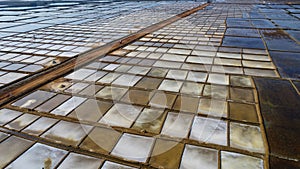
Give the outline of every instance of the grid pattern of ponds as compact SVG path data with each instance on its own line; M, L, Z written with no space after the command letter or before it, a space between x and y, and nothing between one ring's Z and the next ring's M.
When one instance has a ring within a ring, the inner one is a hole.
M112 2L67 6L63 7L59 6L48 6L32 9L31 8L16 12L17 8L3 8L0 18L0 31L3 36L0 42L0 86L6 85L14 81L60 63L69 58L74 57L93 48L100 46L126 36L130 34L192 8L202 4L198 2L186 2L184 5L180 3L162 2L153 3L144 1L138 3L122 1L120 2Z
M260 113L256 90L251 77L246 73L245 69L249 68L244 62L248 60L243 58L248 54L253 54L257 57L269 58L266 50L242 48L237 48L235 53L230 53L231 48L221 47L222 39L226 30L224 11L224 6L214 5L211 10L201 11L150 34L83 67L79 67L73 72L48 84L13 102L3 108L1 112L16 111L16 117L2 121L4 127L36 136L46 141L74 147L82 151L108 155L108 159L117 157L122 163L136 162L144 166L175 168L196 168L200 165L210 168L231 168L246 164L248 167L263 168L266 150L263 132L261 128ZM29 149L9 166L17 165L19 161L35 151ZM240 16L241 12L232 13L228 10L229 15ZM112 164L107 161L101 168ZM98 159L96 163L100 166L101 160ZM262 76L274 76L267 74L262 74ZM223 9L222 13L217 11Z
M281 27L270 18L258 20L258 14L274 12L278 7L292 12L288 14L296 17L298 5L292 5L212 4L207 8L136 40L136 41L80 67L76 67L73 72L63 76L1 107L0 114L0 151L9 153L1 155L0 167L13 168L25 167L30 168L80 168L84 167L105 169L116 168L178 168L199 169L199 165L206 169L233 169L248 168L259 169L268 168L268 146L263 126L257 91L253 81L253 76L279 78L282 74L273 60L272 52L283 52L280 48L269 49L271 41L266 38L269 34L264 33ZM87 29L86 35L92 34L103 24L92 21L88 23L69 27L61 25L34 32L38 34L57 33L61 30L82 32L82 28ZM120 32L136 31L140 29L130 24L111 33ZM145 21L136 20L138 11L130 14L133 23L141 23ZM102 33L110 32L110 24L120 23L113 19ZM153 15L153 23L144 23L150 25L160 20L159 16ZM272 25L272 27L260 28L256 26ZM15 59L21 56L13 56L9 59ZM83 46L90 47L87 41ZM107 42L103 36L102 44ZM73 48L66 48L67 53ZM24 135L31 139L23 139ZM293 28L294 34L298 30ZM263 17L272 17L266 14ZM143 16L148 16L146 11ZM113 38L108 34L108 39ZM237 37L240 42L236 43ZM39 61L34 62L38 65Z

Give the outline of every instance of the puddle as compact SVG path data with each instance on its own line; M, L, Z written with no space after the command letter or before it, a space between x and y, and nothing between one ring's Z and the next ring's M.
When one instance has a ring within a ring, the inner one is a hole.
M241 60L234 59L228 58L215 58L214 63L214 64L218 65L231 66L240 66L240 67L242 66L241 61Z
M276 69L276 68L271 62L267 62L253 61L249 61L243 60L242 62L244 67L256 68L265 69Z
M188 72L187 71L177 70L169 70L169 71L166 77L167 78L178 80L185 80L186 77Z
M173 109L180 111L196 113L197 111L199 100L199 98L197 97L182 96L178 96L174 104Z
M299 44L298 44L288 36L289 35L283 32L285 31L279 30L264 30L262 31L261 31L265 40L269 50L277 50L290 52L294 51L296 52L300 52L300 48Z
M221 163L222 169L239 169L244 168L259 169L263 169L263 160L261 159L245 155L231 152L221 151Z
M178 95L172 94L171 94L163 92L159 91L161 92L156 92L152 98L149 104L152 108L153 105L153 107L164 108L170 108L168 109L172 108L174 102L177 96Z
M264 144L263 145L263 140L260 128L256 126L247 125L243 124L235 123L231 123L230 126L230 146L233 147L249 151L253 152L264 153L265 153Z
M294 145L298 145L299 131L299 108L300 104L299 95L294 88L291 83L287 80L277 79L255 78L255 82L259 94L260 106L268 139L268 143L272 154L278 154L278 155L294 159L300 159L300 154L294 152L299 152L300 147ZM284 145L284 147L281 146Z
M142 109L142 107L135 106L131 105L116 103L104 116L99 122L102 123L113 126L117 126L129 128L133 123L140 113Z
M95 96L100 98L114 100L119 100L127 91L127 89L123 88L109 86L105 86L103 89L98 92Z
M100 101L93 99L89 99L83 103L74 110L73 111L68 117L72 117L77 119L80 120L84 120L88 121L97 122L107 111L112 105L112 103Z
M137 130L146 132L150 132L154 133L159 134L160 131L164 121L166 115L163 110L149 109L145 108L134 124L132 128Z
M184 69L196 71L203 71L207 72L205 71L210 70L211 65L197 64L193 64L183 63L182 67L180 68L183 69ZM198 73L202 74L204 73L200 72ZM198 80L202 80L204 79L200 79Z
M41 105L38 107L34 109L41 112L49 112L64 102L70 98L70 96L66 95L58 94Z
M180 93L187 94L191 95L200 96L204 86L205 85L197 83L189 82L184 82L182 87L180 91Z
M285 18L281 20L277 19L279 20L272 20L280 27L286 29L297 29L295 30L299 29L300 25L298 21L299 20L288 20ZM298 16L299 18L299 15Z
M276 26L270 21L266 19L252 19L251 21L254 26L255 27L259 29L269 29L276 28Z
M166 61L162 61L158 60L158 62L157 60L153 66L156 67L167 68L178 69L182 66L182 62L178 62ZM169 55L172 56L174 55Z
M169 61L181 62L185 62L183 61L185 60L187 56L175 54L163 54L163 56L159 59ZM161 63L163 63L162 61Z
M64 157L67 153L66 151L40 144L41 143L37 143L19 157L12 163L6 168L9 169L29 168L37 168L53 169Z
M11 136L11 137L0 143L0 152L2 152L1 157L0 164L0 168L2 168L8 164L22 153L30 147L33 143L33 142L20 138L13 136ZM3 153L4 152L6 153Z
M259 32L255 29L250 29L234 28L229 28L226 30L226 34L224 35L228 36L227 35L231 36L229 35L234 36L239 36L254 37L260 37L260 36Z
M230 104L229 102L230 108L230 119L231 119L248 122L259 123L255 105L250 104L246 104L231 102Z
M132 89L128 91L126 95L122 98L122 101L133 104L146 105L147 105L153 94L153 92L138 90L137 90Z
M188 134L189 133L193 118L193 115L189 114L179 113L169 112L165 121L161 134L166 135L173 137L185 138Z
M70 74L65 77L65 78L69 79L78 80L82 80L96 72L96 70L86 69L80 69L78 70L77 70Z
M24 67L21 69L18 70L26 72L32 72L30 73L36 72L43 69L45 67L38 65L29 65L25 67Z
M284 31L287 32L289 35L290 36L295 40L299 42L300 42L300 31L286 30Z
M0 142L1 142L9 136L10 135L2 132L0 132Z
M254 86L250 77L244 76L231 76L230 79L230 83L232 86L245 87L254 87Z
M102 160L92 157L91 157L84 155L72 153L71 152L58 168L59 169L71 169L69 168L76 169L83 169L81 168L90 169L94 169L99 168L102 163Z
M213 62L213 58L207 57L191 56L190 55L186 61L187 62L191 63L204 64L212 64ZM199 54L195 53L195 54L200 55L200 51Z
M228 95L228 88L226 86L212 85L205 85L203 93L204 96L209 96L213 98L224 99L226 99Z
M230 53L228 53L218 52L217 55L218 58L223 58L238 59L242 59L240 52L242 51L238 50L240 51L237 51L237 53L233 53L235 48L224 48L222 49L221 47L221 51L228 52Z
M274 63L278 69L279 72L282 77L285 78L300 79L300 66L299 68L300 60L300 55L299 53L283 52L275 52L271 51L270 54L274 62Z
M50 118L44 117L42 117L24 129L23 132L34 135L39 135L41 134L49 128L58 121L58 120Z
M4 126L10 129L18 130L18 131L22 129L31 123L38 118L38 116L29 114L23 114L23 115L14 120L8 124Z
M243 54L243 59L249 60L262 61L267 61L271 62L271 60L269 56L267 55L261 55L247 54Z
M207 73L197 72L190 71L188 75L187 80L195 82L205 82L207 78Z
M0 125L3 125L7 123L20 116L22 113L20 112L8 109L1 109L0 112Z
M149 72L151 68L148 67L134 66L126 73L131 73L137 75L145 75Z
M233 100L245 102L249 102L254 103L255 101L254 90L252 89L236 88L230 88L230 98Z
M146 162L150 154L150 152L154 143L154 138L150 137L139 136L137 135L127 134L125 133L120 139L119 141L113 150L111 154L117 156L121 157L125 159L141 162Z
M86 83L75 83L73 84L72 85L72 86L65 90L65 92L70 93L77 93L84 89L88 86L90 85Z
M112 71L116 69L121 65L117 64L110 64L108 65L102 69L108 71Z
M111 129L97 127L93 129L91 133L89 133L87 137L85 139L80 145L80 148L85 149L92 152L103 153L107 154L108 153L113 149L119 139L121 135L121 133Z
M108 73L104 71L97 71L97 72L91 75L85 79L86 80L84 81L95 82L106 75Z
M280 77L277 74L276 70L268 70L264 69L248 68L244 68L245 75L254 76L269 77Z
M128 75L122 75L112 83L115 85L128 86L130 86L131 87L135 85L141 78L140 76Z
M198 111L199 114L206 114L210 116L225 117L227 117L227 102L225 101L223 101L212 99L201 98L200 101Z
M200 147L191 145L186 145L185 148L182 159L180 167L180 169L198 169L200 165L202 167L200 168L211 169L217 169L218 167L218 152L217 150Z
M107 74L103 77L96 82L98 82L106 84L110 84L112 82L121 75L118 73L109 73Z
M147 89L157 89L160 84L162 80L157 78L151 78L145 77L141 79L138 84L134 86L137 87Z
M95 97L95 93L96 93L104 87L99 85L93 85L93 84L89 86L80 92L79 94L84 95Z
M54 109L54 110L50 112L52 114L64 116L68 114L77 107L81 104L87 99L85 98L74 96L72 97L58 107Z
M48 92L44 91L38 90L23 98L17 101L12 104L14 106L16 106L24 108L33 109L45 101L55 96L55 93Z
M184 144L173 141L165 140L161 139L157 139L154 146L153 151L151 155L150 161L150 165L156 168L172 169L180 167L179 166L180 162L182 153L184 148Z
M240 37L235 37L225 36L223 40L223 42L222 46L236 47L243 48L252 48L261 49L265 49L265 47L263 41L259 38L254 38L246 37L248 38Z
M127 166L115 163L114 162L106 161L102 167L101 169L138 169L136 168Z
M217 144L227 146L227 122L221 120L206 118L196 116L198 117L195 117L192 127L191 133L190 135L190 139L196 140L202 142Z
M209 74L208 81L206 82L214 84L226 85L229 85L229 77L228 75L220 74Z
M163 80L159 88L158 89L158 90L162 90L174 92L179 92L180 89L183 83L184 82L172 80Z
M248 20L241 18L227 18L226 21L227 27L233 27L240 28L238 27L245 28L252 28L251 22Z
M45 133L41 136L43 137L62 144L69 145L77 146L80 142L87 134L92 128L91 126L82 125L80 124L62 121L61 121L58 123Z

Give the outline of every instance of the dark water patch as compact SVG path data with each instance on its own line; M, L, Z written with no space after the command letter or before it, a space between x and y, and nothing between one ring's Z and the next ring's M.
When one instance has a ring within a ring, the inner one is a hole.
M265 17L262 13L261 15L258 11L254 11L249 13L249 17L255 19L264 19Z
M239 48L252 48L265 49L265 47L262 40L259 38L252 38L246 37L248 38L240 37L235 37L225 36L223 40L223 42L222 46L241 47Z
M255 28L264 29L264 28L267 29L276 28L276 26L270 21L266 19L255 19L251 20L251 21Z
M293 81L293 83L297 89L299 93L300 91L300 81Z
M252 26L250 21L246 19L242 18L227 18L226 23L228 28L229 27L246 28L251 28L254 26Z
M300 158L300 132L299 134L300 126L300 115L299 111L300 103L300 98L290 82L286 80L275 79L261 78L254 78L257 88L259 95L259 99L261 108L261 112L263 117L265 127L271 155L275 155L280 156L287 158L291 158L298 159Z
M228 28L226 31L226 35L239 36L257 37L260 37L259 32L255 29L250 29L234 28Z
M300 31L287 30L284 32L286 32L293 38L295 39L293 40L298 40L296 41L300 42Z
M300 53L281 52L275 52L271 51L270 54L271 58L272 56L273 61L278 69L279 72L281 76L285 78L300 79Z
M295 20L287 20L287 18L283 18L282 20L272 20L273 22L281 28L290 29L298 29L300 28L300 24L299 20L295 18Z
M272 156L270 158L270 169L299 169L300 167L300 163L292 160L290 160L279 158Z
M300 45L298 44L285 33L284 31L280 30L262 30L261 32L266 42L268 49L271 50L287 51L292 52L290 51L300 52Z
M300 9L288 9L286 10L292 13L300 13Z
M295 20L295 18L288 14L284 13L271 13L267 15L266 14L267 18L274 20L272 19L283 20Z

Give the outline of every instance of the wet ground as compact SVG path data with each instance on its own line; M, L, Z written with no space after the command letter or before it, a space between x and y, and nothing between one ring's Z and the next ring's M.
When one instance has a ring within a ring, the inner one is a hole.
M4 2L0 7L0 93L9 93L9 90L20 90L16 96L1 98L0 119L0 168L30 168L34 169L67 168L97 168L106 169L121 168L218 169L292 169L300 168L299 131L300 82L299 35L300 3L250 1L238 4L228 0L209 3L198 1L140 1L136 1L45 2L8 6ZM94 54L90 51L105 50L105 55L95 55L92 60L84 64L79 61ZM32 79L44 78L28 90L22 87ZM67 71L58 71L70 62L77 59L76 64ZM48 79L43 72L56 70L58 74ZM185 17L177 15L203 5ZM119 49L111 50L102 47L117 44ZM171 23L159 26L167 20ZM154 25L158 28L147 31Z

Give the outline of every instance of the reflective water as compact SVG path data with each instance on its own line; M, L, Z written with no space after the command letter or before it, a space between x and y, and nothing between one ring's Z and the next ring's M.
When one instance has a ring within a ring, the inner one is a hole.
M7 123L21 115L22 113L20 112L8 109L1 109L0 112L0 125L6 124Z
M127 159L142 162L146 162L150 154L150 151L154 143L154 138L150 137L145 137L136 135L128 134L123 134L123 135L119 141L116 146L113 150L111 154L114 155L122 157L125 159Z
M190 114L178 113L169 112L163 127L161 134L167 135L173 137L185 138L188 134L190 129L193 118L193 115Z
M242 149L254 152L264 153L265 151L263 140L260 128L256 126L247 125L243 124L235 123L231 123L230 126L230 145L233 147Z
M142 109L142 107L134 106L133 105L119 104L117 103L109 110L99 122L101 123L108 124L114 126L118 126L125 127L129 128L133 123L138 116Z
M71 169L69 168L76 169L83 169L81 168L90 169L94 169L99 168L102 162L102 160L96 158L83 155L72 153L71 152L58 168L59 169Z
M63 144L77 146L80 142L88 133L92 128L91 126L82 125L80 124L63 121L61 121L58 123L47 131L47 132L42 135L42 137L47 138L55 142Z
M80 145L80 148L82 148L92 152L105 153L105 154L110 153L119 139L121 135L121 133L111 129L97 127L93 129Z
M22 107L32 109L36 107L45 101L49 99L55 95L55 93L48 92L39 90L35 92L34 92L27 96L17 101L12 104L14 106Z
M18 156L23 152L29 148L33 143L33 142L17 137L13 136L9 138L2 142L1 141L0 148L1 155L0 162L0 167L2 168L11 162L11 160L15 159ZM6 153L3 153L4 152Z
M101 169L116 169L114 168L119 169L138 169L133 167L123 165L116 163L108 161L106 161L102 167Z
M257 158L237 153L222 151L221 154L221 163L222 169L239 169L244 168L259 169L263 169L263 163L262 159Z
M12 163L6 168L9 169L15 169L24 168L39 169L43 168L47 169L54 168L64 157L67 153L66 151L51 147L38 143L37 143L33 146L27 151L19 157Z
M180 169L198 169L200 165L202 168L209 169L217 169L218 167L218 154L217 150L210 149L206 148L199 147L191 145L186 145L185 148L182 159L180 167Z
M192 128L190 136L191 139L197 140L201 142L206 142L210 143L223 145L226 146L227 144L227 122L226 122L222 120L213 119L201 117L195 117Z

